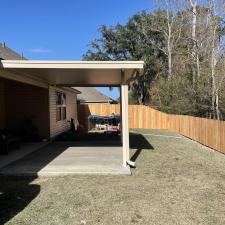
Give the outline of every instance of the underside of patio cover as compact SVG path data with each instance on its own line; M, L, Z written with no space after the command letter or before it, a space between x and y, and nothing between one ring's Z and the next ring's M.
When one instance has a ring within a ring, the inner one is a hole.
M13 60L2 60L0 63L0 76L7 72L8 79L15 74L24 76L35 79L40 82L50 85L73 86L71 85L82 86L117 86L121 84L124 80L128 81L134 76L140 75L143 68L144 61L47 61ZM121 78L121 71L124 75L123 81Z

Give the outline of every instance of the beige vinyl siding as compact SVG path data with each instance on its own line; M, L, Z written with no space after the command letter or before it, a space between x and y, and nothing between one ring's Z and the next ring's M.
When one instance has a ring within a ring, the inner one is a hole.
M51 138L56 136L65 131L69 130L70 128L70 122L69 122L71 119L72 118L76 120L77 116L77 108L76 93L63 90L63 89L52 87L50 87L49 90L49 103L50 123L50 136ZM66 120L58 121L56 119L56 91L60 91L65 93L66 95Z
M4 88L4 81L0 79L0 129L3 129L5 125L5 103Z

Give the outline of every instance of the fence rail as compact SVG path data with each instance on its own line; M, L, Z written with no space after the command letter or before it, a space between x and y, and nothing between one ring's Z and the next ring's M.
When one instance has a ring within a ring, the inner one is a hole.
M183 135L197 141L218 151L225 153L225 121L220 121L190 116L166 114L146 106L140 105L129 105L129 127L132 128L159 129L166 129ZM112 113L119 114L120 112L120 105L102 104L90 104L86 105L78 105L78 118L80 123L87 126L87 117L94 114L101 115L111 115Z

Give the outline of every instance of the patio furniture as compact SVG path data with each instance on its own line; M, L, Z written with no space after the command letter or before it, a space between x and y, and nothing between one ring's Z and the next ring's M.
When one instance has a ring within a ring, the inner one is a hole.
M14 148L19 149L20 147L20 142L22 141L22 137L16 136L17 135L13 134L13 131L7 130L5 129L0 131L0 152L1 154L5 154L7 155L9 151L9 148Z
M114 134L114 133L118 134L120 131L119 127L120 123L120 117L121 116L112 114L113 115L108 116L92 115L91 114L88 118L88 127L89 132L105 133L109 133Z

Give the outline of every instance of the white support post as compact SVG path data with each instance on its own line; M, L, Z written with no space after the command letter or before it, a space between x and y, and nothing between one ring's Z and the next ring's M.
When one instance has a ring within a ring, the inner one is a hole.
M122 135L123 153L123 166L127 167L127 162L129 159L129 132L128 115L128 86L125 82L124 79L124 75L122 72L122 77L121 92L121 100L122 122Z
M120 126L121 140L122 145L123 143L123 137L122 132L123 134L122 125L122 85L120 85Z

